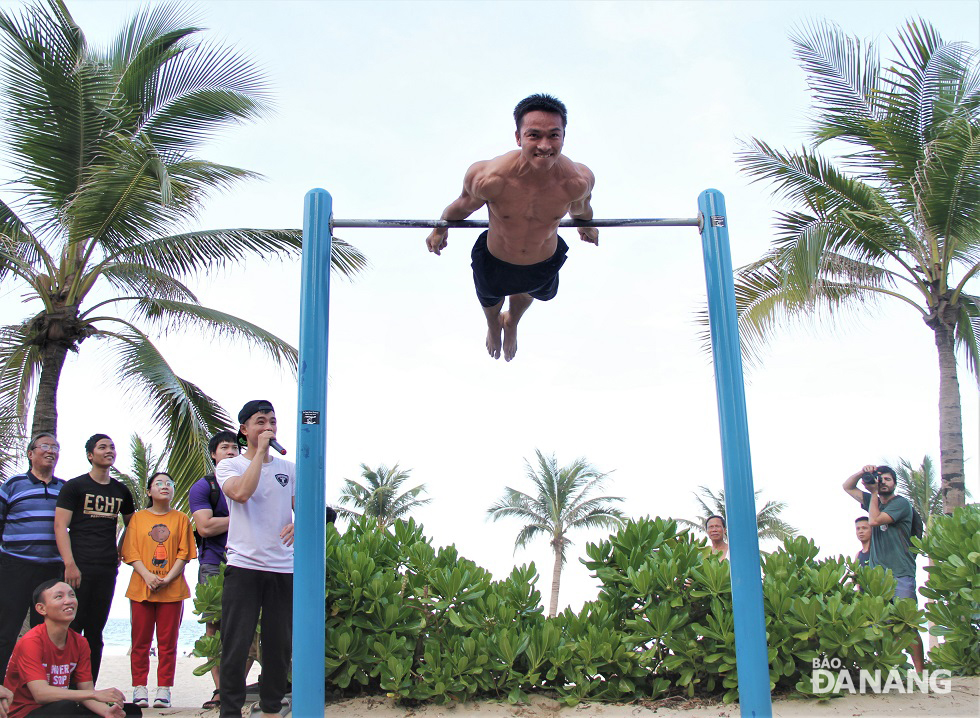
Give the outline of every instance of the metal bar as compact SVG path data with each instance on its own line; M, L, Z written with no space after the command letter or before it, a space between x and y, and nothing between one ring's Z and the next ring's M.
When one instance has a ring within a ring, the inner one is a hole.
M322 716L325 699L325 559L326 523L325 480L327 386L327 349L329 334L329 292L331 241L329 222L332 211L331 195L321 189L313 189L305 196L301 291L298 377L297 478L295 509L294 587L293 606L293 716Z
M772 709L759 547L745 396L730 247L724 198L717 190L710 189L701 193L698 202L703 221L702 240L708 299L709 319L720 426L727 520L730 537L730 558L740 711L743 717L772 718Z
M346 220L334 219L330 226L335 228L489 228L489 222L485 220L465 220L457 221L414 219L354 219ZM699 226L699 218L639 218L635 219L603 219L583 220L565 219L560 222L559 227L589 227L600 228L623 227L666 226Z

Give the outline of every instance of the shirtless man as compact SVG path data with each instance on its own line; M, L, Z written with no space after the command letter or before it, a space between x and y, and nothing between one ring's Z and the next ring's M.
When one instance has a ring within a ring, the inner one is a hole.
M560 220L568 213L573 219L590 220L594 216L590 202L595 177L588 168L562 155L567 113L564 104L550 95L536 94L523 99L514 110L518 149L490 160L475 163L466 172L462 194L443 211L442 219L450 221L463 220L486 204L489 212L489 229L480 236L471 253L477 296L484 310L488 326L486 348L495 360L503 353L506 362L512 360L517 352L517 324L534 299L551 300L558 291L558 272L566 259L567 245L556 233ZM447 245L448 229L433 229L426 241L429 251L439 255ZM578 228L580 239L598 246L598 229ZM502 312L504 299L509 297L508 309Z

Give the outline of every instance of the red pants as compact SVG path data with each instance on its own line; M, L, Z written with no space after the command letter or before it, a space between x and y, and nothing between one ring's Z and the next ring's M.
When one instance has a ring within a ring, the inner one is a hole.
M137 602L131 600L132 645L131 660L132 686L146 686L149 670L149 654L155 626L158 648L158 660L157 683L158 687L172 687L174 683L179 628L181 623L183 610L183 601L169 602L153 602L149 601Z

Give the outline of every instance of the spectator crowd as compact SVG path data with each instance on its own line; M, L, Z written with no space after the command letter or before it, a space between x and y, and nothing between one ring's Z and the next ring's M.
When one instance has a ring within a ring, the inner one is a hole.
M204 708L220 708L221 716L240 716L246 698L246 677L260 613L263 672L259 687L259 709L264 716L278 716L288 705L292 623L293 513L295 498L295 465L269 451L278 427L272 403L253 399L239 411L239 432L220 431L208 443L215 471L193 484L187 497L192 518L173 508L175 484L167 472L155 472L146 483L146 506L137 507L128 486L109 475L117 454L111 437L95 433L84 445L90 471L67 481L54 476L62 446L51 432L34 435L27 446L28 469L0 484L0 674L0 718L25 718L29 716L138 716L151 704L148 684L153 636L159 647L153 708L168 708L172 705L178 635L185 601L192 594L184 573L189 560L199 559L198 584L224 571L221 667L211 672L216 689ZM133 569L125 595L130 601L132 701L116 688L96 690L104 646L103 635L115 589L119 565L125 561ZM205 631L212 636L219 628L211 621Z

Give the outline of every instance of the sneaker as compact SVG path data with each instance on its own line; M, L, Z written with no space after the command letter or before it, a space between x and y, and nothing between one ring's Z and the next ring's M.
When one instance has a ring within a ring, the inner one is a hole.
M154 708L167 708L171 707L171 687L157 687L156 696L153 705Z
M149 706L148 697L148 691L146 686L135 686L133 689L133 702L137 707L145 708Z

